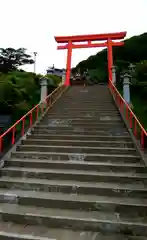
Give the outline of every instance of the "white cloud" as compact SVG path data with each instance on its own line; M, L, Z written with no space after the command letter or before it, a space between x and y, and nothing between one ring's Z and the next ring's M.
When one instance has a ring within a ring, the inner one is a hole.
M54 63L56 67L65 67L66 63L66 50L57 50L57 45L54 39L55 35L61 36L68 35L98 33L126 31L128 37L142 33L146 31L147 23L147 16L146 12L147 8L147 0L125 0L121 1L115 0L100 0L102 1L94 0L73 0L75 1L64 0L0 0L1 11L0 16L1 30L0 47L23 47L27 48L29 53L36 51L38 52L37 63L37 72L44 72L46 68ZM73 51L72 66L73 66L90 55L99 51L101 49L79 49ZM33 66L27 66L27 69L33 71Z

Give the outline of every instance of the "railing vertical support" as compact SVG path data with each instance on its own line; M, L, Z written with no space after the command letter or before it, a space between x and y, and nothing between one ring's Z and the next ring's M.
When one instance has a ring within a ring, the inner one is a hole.
M132 113L130 111L130 125L129 123L131 130L132 128Z
M108 65L108 77L109 81L112 81L112 74L113 60L112 45L112 40L110 39L108 39L107 43L108 49L107 53Z
M70 86L70 78L71 64L72 50L72 43L70 40L68 43L67 55L67 59L66 72L66 77L65 84L66 86Z
M2 138L0 136L0 152L2 152Z
M16 127L13 127L12 132L12 145L14 145L15 141L15 135Z
M135 118L134 121L134 135L137 139L137 123Z
M32 125L32 111L30 114L30 128Z
M141 146L143 150L144 148L144 133L142 129L141 131Z
M24 136L25 123L25 119L23 119L22 122L22 136Z
M39 112L39 107L37 105L36 112L36 122L38 120Z

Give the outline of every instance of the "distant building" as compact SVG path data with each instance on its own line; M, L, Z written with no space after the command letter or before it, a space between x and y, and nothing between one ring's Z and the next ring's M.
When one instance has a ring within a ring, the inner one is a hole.
M58 76L62 78L63 75L65 75L66 70L64 69L55 68L53 64L53 67L49 67L47 70L47 74L50 74Z

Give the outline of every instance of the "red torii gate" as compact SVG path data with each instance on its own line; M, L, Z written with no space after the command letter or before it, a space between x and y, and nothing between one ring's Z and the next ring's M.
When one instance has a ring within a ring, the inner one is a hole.
M124 39L125 35L126 37L126 32L117 32L119 33L115 33L97 34L87 35L67 36L56 36L55 39L57 43L65 43L65 45L60 45L56 48L60 50L67 49L67 59L66 72L66 76L65 85L68 86L70 85L70 77L71 65L72 49L79 48L83 48L102 47L107 47L108 49L108 57L107 55L108 61L108 73L109 81L112 81L112 73L113 59L112 46L121 46L125 43L123 42L115 42L111 40L119 40ZM107 41L103 43L94 43L94 41ZM78 42L78 43L83 42L88 42L85 44L74 44Z

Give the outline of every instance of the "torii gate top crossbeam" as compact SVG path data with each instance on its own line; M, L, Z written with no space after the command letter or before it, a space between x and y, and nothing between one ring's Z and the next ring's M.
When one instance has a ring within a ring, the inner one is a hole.
M113 33L99 34L85 35L69 36L56 36L55 39L57 43L68 43L69 41L74 42L78 42L82 41L80 42L89 41L98 41L96 40L102 41L110 39L113 40L119 40L124 39L125 35L126 37L126 32L120 32L118 33Z

